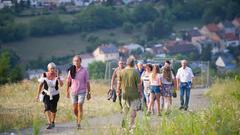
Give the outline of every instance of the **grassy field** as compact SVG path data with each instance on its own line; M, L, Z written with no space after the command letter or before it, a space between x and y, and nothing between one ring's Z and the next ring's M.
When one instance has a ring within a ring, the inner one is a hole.
M204 25L203 22L199 19L200 20L196 20L182 21L178 21L174 24L173 29L174 31L178 32L182 30L186 30L193 29L195 27L199 28L200 30L203 25Z
M53 56L58 57L62 57L68 55L78 54L82 52L85 52L87 46L91 46L92 44L85 39L83 39L80 33L79 34L65 35L54 36L37 38L27 38L26 40L17 42L7 43L3 44L2 47L5 48L9 48L13 50L20 56L23 61L27 62L30 60L35 60L40 56L44 59L48 59L52 57ZM96 36L101 40L115 41L123 43L128 43L134 41L136 34L127 34L122 31L120 27L116 29L108 30L103 30L92 33L87 34L87 37L93 35L91 36Z
M211 99L211 103L209 107L202 111L194 112L184 113L178 110L173 111L170 115L164 115L157 125L152 126L151 121L150 122L146 116L143 120L136 124L136 128L133 134L143 135L147 134L148 135L162 134L165 135L201 135L199 134L208 135L240 135L240 113L239 109L240 105L240 79L236 80L232 79L226 80L217 80L206 94Z
M40 55L44 59L48 59L52 57L52 56L57 57L62 57L68 55L78 54L85 51L87 46L91 46L92 44L86 40L90 35L98 37L101 41L107 41L111 42L111 41L119 43L121 45L125 43L129 43L138 41L140 39L144 39L144 32L140 29L136 29L132 34L128 34L123 32L122 28L115 28L117 29L105 30L101 30L94 32L86 34L86 39L82 38L81 33L68 35L62 35L45 37L37 38L30 37L22 41L1 44L3 48L9 48L15 51L22 59L24 64L28 63L31 60L36 60ZM180 30L193 28L194 27L200 27L202 24L202 22L198 20L191 20L193 21L176 22L173 29L178 33ZM21 23L28 23L32 20L40 16L31 17L17 17L15 21ZM61 14L60 17L65 21L73 19L73 15L67 15Z
M143 115L143 118L137 120L136 127L133 131L133 134L142 135L153 135L157 134L178 135L197 135L201 134L208 135L240 135L240 113L239 109L240 105L240 90L239 92L240 85L239 80L228 79L226 80L217 80L206 94L211 100L210 106L206 109L195 112L183 112L175 109L168 115L163 114L155 124L151 123L150 117ZM0 86L0 131L5 131L11 129L17 130L26 127L33 126L34 132L38 133L39 127L47 122L43 112L43 107L42 103L35 102L34 98L36 94L37 86L37 82L33 81L27 81L22 83ZM101 81L95 81L91 83L93 96L91 100L85 103L85 109L84 118L104 116L112 114L120 110L117 105L105 99L106 90L108 89L108 84ZM71 108L70 100L65 97L64 87L61 90L61 97L58 106L58 110L56 122L68 122L75 119L74 118ZM130 130L127 128L124 130L110 126L107 130L103 128L103 133L110 134L130 134Z
M40 120L39 125L46 124L46 119L43 112L43 103L35 101L38 83L35 81L27 81L19 83L8 85L8 84L0 87L0 132L12 129L16 130L34 125L35 119ZM105 116L112 113L120 111L120 108L118 108L118 105L114 104L110 101L107 100L106 95L106 91L109 89L107 84L102 81L95 81L91 82L92 92L92 98L90 101L86 101L84 108L85 109L84 118L94 117L99 116ZM58 109L56 121L57 123L62 122L71 121L69 120L74 120L74 116L72 112L71 107L70 99L66 98L65 93L65 87L60 89L60 100L58 105ZM99 106L99 103L104 104Z

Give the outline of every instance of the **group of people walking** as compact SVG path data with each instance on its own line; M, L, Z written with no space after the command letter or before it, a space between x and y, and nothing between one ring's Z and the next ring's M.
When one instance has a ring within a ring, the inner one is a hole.
M123 106L124 118L125 121L127 115L130 110L130 127L133 127L137 112L141 107L145 107L148 115L154 114L156 108L157 115L160 116L162 115L162 110L166 110L166 113L168 113L171 105L172 105L172 98L175 90L180 89L180 110L182 109L187 110L189 102L190 94L190 90L192 85L192 81L194 76L191 68L187 67L187 61L182 59L181 64L181 68L179 68L176 75L175 75L173 70L172 70L170 61L167 60L162 67L156 64L143 64L142 62L138 62L135 66L133 58L128 58L126 64L125 68L123 60L119 61L118 66L115 70L112 77L111 84L111 89L114 89L114 82L117 77L117 85L116 89L119 99L121 105ZM122 124L124 125L124 120Z
M126 119L130 118L129 120L130 128L134 128L135 119L138 111L145 107L148 116L156 112L160 117L162 110L168 111L172 103L172 97L174 93L174 89L180 89L180 109L188 109L190 95L190 91L192 84L193 74L191 68L187 67L187 60L181 60L181 68L179 68L176 75L172 69L170 61L166 61L162 67L159 67L159 65L139 62L135 65L135 59L131 58L128 58L125 66L125 62L121 60L118 63L118 67L114 71L112 76L110 89L112 90L116 89L117 96L119 100L118 101L121 107L121 110L124 114L122 126L126 125ZM87 69L81 66L81 57L77 55L73 57L73 65L68 69L68 73L66 81L67 86L66 89L66 96L71 99L73 112L76 117L76 126L79 130L81 127L81 122L83 115L83 107L85 99L90 100L91 98L91 92L89 79L89 75ZM47 129L51 129L55 127L55 120L57 109L57 105L60 97L59 92L59 87L63 86L63 78L59 76L56 65L52 62L47 65L48 71L43 73L39 81L39 85L36 99L37 101L42 100L44 104L44 111L47 117L48 123Z

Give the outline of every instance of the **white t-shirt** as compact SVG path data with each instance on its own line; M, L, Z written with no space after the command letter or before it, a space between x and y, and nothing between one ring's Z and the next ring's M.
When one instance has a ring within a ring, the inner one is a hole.
M159 86L160 84L160 75L158 72L157 74L154 79L153 77L152 79L152 75L153 75L151 72L150 77L150 85L155 86Z
M143 82L144 89L146 92L150 92L149 88L150 84L150 80L149 80L151 73L149 73L143 72L142 77L141 75L141 79Z
M172 81L170 82L166 80L163 76L163 74L160 74L160 80L161 80L163 84L172 84L173 82ZM171 74L172 76L172 80L174 80L174 76L172 72Z
M48 86L48 90L53 96L59 94L59 91L55 89L57 78L53 79L55 80L50 80L46 77L41 76L38 80L40 83L44 83L42 82L46 81ZM61 78L60 76L60 80L63 80L62 76Z
M192 81L192 79L194 76L191 68L187 67L184 69L182 68L184 67L182 67L178 69L176 77L178 79L180 79L180 82L187 82Z

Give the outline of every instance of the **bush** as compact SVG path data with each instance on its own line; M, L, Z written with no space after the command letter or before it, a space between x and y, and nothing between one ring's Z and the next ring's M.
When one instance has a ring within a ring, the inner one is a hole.
M19 61L10 51L5 50L1 52L0 53L0 66L1 64L0 69L0 84L10 83L11 82L15 82L19 81L23 79L22 71L20 67L18 66L17 65Z
M132 33L134 28L133 24L129 23L124 23L123 26L123 28L122 28L125 33Z
M107 64L101 61L96 61L94 62L89 64L88 66L89 74L90 78L94 80L99 79L104 79L106 65Z
M36 19L32 21L31 20L30 27L31 35L34 36L38 36L55 35L62 34L64 31L64 27L63 23L60 18L61 17L54 15L50 15L52 16L44 16ZM73 29L72 27L71 31Z

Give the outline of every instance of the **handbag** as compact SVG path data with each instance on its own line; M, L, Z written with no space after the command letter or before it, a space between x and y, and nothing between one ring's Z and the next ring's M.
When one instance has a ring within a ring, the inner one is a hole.
M116 90L113 89L109 89L107 93L107 98L108 100L112 99L114 103L116 101L117 95L116 94Z
M176 98L177 97L177 93L175 88L173 91L173 98Z

